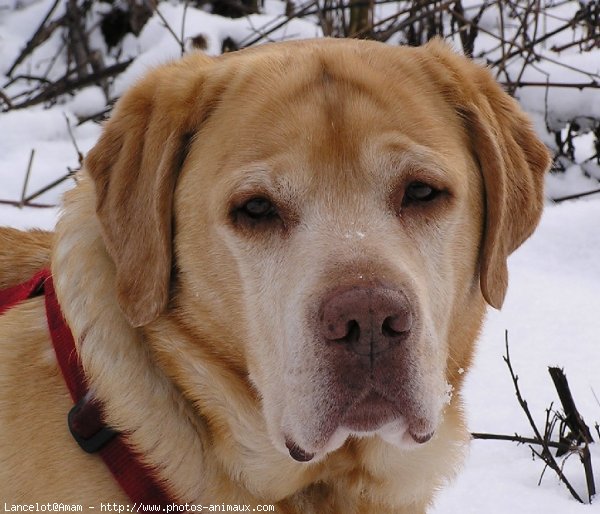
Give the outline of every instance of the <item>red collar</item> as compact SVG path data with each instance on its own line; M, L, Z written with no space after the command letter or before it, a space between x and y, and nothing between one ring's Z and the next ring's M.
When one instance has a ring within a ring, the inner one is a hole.
M143 463L138 455L126 441L126 435L115 431L104 424L102 405L91 396L88 390L84 372L76 350L72 334L62 315L56 295L50 270L46 269L39 272L27 282L0 291L0 314L17 304L30 298L44 293L49 330L60 368L75 405L68 414L69 427L73 436L80 446L88 453L98 453L131 501L141 504L165 506L176 502L167 494L165 487L156 476L155 471Z

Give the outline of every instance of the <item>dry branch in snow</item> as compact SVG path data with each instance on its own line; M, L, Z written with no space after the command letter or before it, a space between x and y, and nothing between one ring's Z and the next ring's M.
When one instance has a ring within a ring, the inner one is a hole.
M523 437L519 435L507 435L476 433L472 433L473 439L492 440L504 440L528 445L533 454L544 462L545 466L540 478L541 482L545 469L549 468L555 472L559 479L567 488L574 499L581 503L585 503L566 476L563 470L564 461L574 455L578 455L582 463L586 481L588 503L592 503L593 498L596 493L596 489L589 445L594 442L590 430L577 409L564 372L559 368L550 366L549 371L563 408L562 412L553 410L552 405L546 410L546 416L543 432L538 426L531 413L527 402L522 395L519 385L519 377L514 371L510 357L508 341L508 332L505 336L506 354L503 358L509 370L519 405L525 414L534 433L534 437ZM558 423L558 441L552 440ZM563 463L558 462L557 458L563 458ZM553 453L552 449L556 449L556 457Z

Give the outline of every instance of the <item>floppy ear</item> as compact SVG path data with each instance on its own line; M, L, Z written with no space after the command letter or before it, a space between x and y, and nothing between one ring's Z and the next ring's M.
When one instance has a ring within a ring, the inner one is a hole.
M479 162L485 189L486 214L483 241L480 258L480 283L483 296L490 305L499 309L503 304L508 284L507 256L515 250L532 234L540 219L543 207L544 174L548 169L551 161L548 151L535 134L529 121L516 102L499 89L478 105L467 106L463 111L475 154Z
M179 170L184 160L188 141L206 115L210 103L201 78L212 60L196 53L183 60L155 69L139 82L120 99L98 142L85 159L85 168L93 180L96 190L96 209L105 245L115 265L118 302L126 317L133 326L142 326L154 320L164 309L168 303L171 266L172 200Z
M542 212L544 175L549 168L551 161L548 150L535 134L530 121L517 102L502 90L489 71L456 54L440 41L434 41L426 45L428 49L444 67L446 88L444 93L464 120L473 151L481 170L485 192L485 221L480 258L480 284L482 293L487 303L496 308L502 307L508 284L507 257L530 236L538 223Z

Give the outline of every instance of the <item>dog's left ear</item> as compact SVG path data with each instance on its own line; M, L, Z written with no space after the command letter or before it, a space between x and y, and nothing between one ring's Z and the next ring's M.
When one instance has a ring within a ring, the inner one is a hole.
M179 172L186 154L186 147L190 138L208 116L218 92L206 85L207 70L211 67L212 60L201 54L193 54L182 60L157 68L149 73L123 95L117 104L98 142L88 155L83 166L94 182L96 193L96 212L101 226L104 243L116 269L117 298L122 311L133 326L142 326L154 320L166 307L169 297L169 286L172 263L172 199Z
M504 92L488 70L456 54L445 44L440 41L431 41L425 48L429 55L433 55L440 69L435 72L445 75L437 82L444 84L444 94L462 118L483 178L485 193L485 223L480 258L480 285L482 293L487 303L496 308L502 307L508 284L507 257L530 236L538 223L542 212L544 175L548 171L551 161L549 152L534 132L531 122L515 100Z
M498 309L502 306L508 286L507 257L523 243L534 231L542 215L544 176L550 165L551 160L548 151L535 134L528 119L514 100L494 84L498 91L489 91L485 101L465 106L463 113L473 146L473 150L478 159L485 187L486 215L483 242L480 258L480 285L484 297L489 304Z

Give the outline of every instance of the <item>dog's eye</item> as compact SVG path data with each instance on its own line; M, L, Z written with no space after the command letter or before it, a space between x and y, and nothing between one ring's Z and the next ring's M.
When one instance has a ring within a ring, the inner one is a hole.
M403 200L404 204L417 202L422 203L432 201L440 195L441 191L434 188L422 182L411 182L406 188Z
M265 218L277 215L276 208L267 198L257 197L251 199L241 206L240 211L243 214L252 219L258 219Z
M234 207L231 213L231 217L234 223L241 226L256 227L267 224L269 225L273 222L280 220L279 212L274 204L268 198L261 196L256 196L245 200Z

